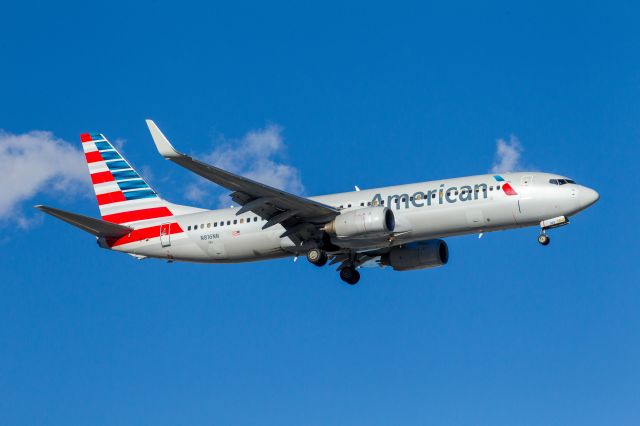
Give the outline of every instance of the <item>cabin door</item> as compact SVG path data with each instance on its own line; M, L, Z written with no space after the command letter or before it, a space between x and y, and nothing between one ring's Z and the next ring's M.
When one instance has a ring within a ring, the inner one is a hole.
M170 229L171 223L163 223L160 227L160 238L161 246L163 247L167 247L171 245L170 236Z

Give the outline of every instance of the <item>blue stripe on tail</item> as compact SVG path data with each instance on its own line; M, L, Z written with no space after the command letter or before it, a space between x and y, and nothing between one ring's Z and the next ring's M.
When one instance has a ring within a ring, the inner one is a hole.
M150 190L138 190L140 191L135 191L125 192L123 193L127 201L128 200L134 200L148 198L154 198L158 196L152 191Z

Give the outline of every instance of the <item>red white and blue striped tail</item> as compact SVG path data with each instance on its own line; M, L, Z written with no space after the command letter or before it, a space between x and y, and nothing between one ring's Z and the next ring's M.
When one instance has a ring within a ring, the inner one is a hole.
M119 224L130 224L139 221L174 216L170 208L171 204L160 198L141 176L107 139L100 133L86 133L80 135L81 140L100 211L103 220Z

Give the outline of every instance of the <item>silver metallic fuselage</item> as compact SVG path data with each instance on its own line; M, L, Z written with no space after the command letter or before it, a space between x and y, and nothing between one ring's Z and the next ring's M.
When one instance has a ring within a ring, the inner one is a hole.
M380 203L392 209L396 222L393 239L356 239L338 242L341 247L353 250L370 250L412 242L467 234L488 232L539 225L540 221L559 216L572 216L596 202L599 196L595 190L576 184L556 185L549 183L550 179L563 178L555 174L524 172L500 174L503 181L498 181L494 175L480 175L311 197L310 199L348 211ZM152 238L113 249L138 255L185 261L216 263L231 263L253 261L297 255L307 251L309 246L295 246L288 237L280 238L285 229L280 224L263 230L264 221L251 212L237 215L238 208L204 210L175 217L184 232L171 235L161 243L160 238ZM515 192L511 196L501 188L506 182ZM157 224L164 222L158 218Z

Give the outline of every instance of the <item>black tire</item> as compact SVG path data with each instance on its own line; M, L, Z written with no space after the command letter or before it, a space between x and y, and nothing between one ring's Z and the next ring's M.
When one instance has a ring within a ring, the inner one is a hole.
M328 261L328 257L325 251L315 248L308 251L307 256L308 261L316 266L320 267L325 265Z
M328 255L323 250L321 259L319 262L315 264L316 266L321 267L325 265L328 261Z
M546 234L542 234L538 236L538 241L541 245L546 246L550 243L550 239Z
M359 282L360 278L360 274L355 268L351 267L347 267L340 270L340 278L348 284L353 285L357 284Z

